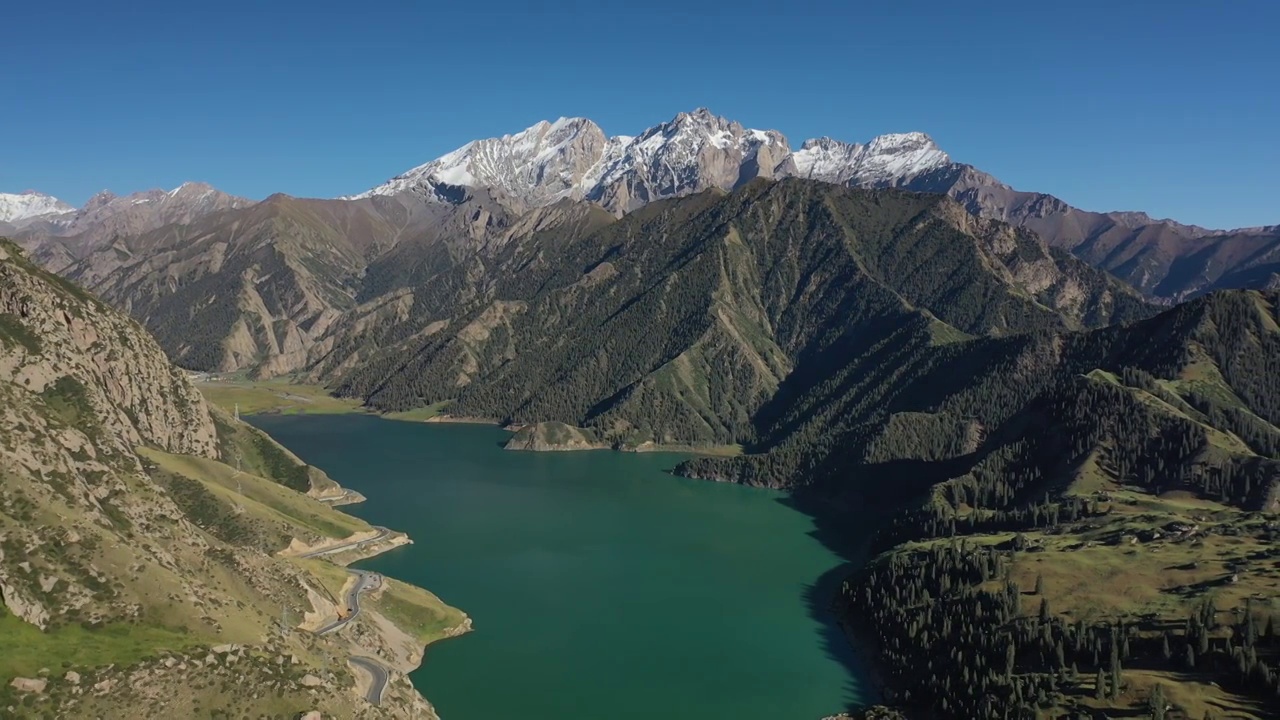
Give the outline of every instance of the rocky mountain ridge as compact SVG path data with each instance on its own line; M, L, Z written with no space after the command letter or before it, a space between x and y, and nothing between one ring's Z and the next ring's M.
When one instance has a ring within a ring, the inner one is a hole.
M1152 218L1141 212L1091 212L1078 209L1051 195L1017 190L973 166L955 161L927 135L917 132L882 135L862 145L824 137L807 140L797 149L778 131L750 129L702 108L678 115L635 136L609 136L593 121L579 117L540 122L519 133L476 141L412 169L375 188L343 199L398 198L397 204L448 205L484 193L506 213L517 216L567 200L591 201L618 216L654 201L713 188L729 191L757 177L772 179L798 177L862 188L893 187L952 196L972 213L1036 231L1048 243L1112 273L1158 302L1172 302L1223 287L1280 287L1280 226L1215 230ZM227 195L200 183L187 183L170 191L149 191L119 198L104 192L76 211L53 198L35 193L0 195L0 228L31 249L42 264L58 272L113 243L174 224L190 224L213 212L247 207L252 201Z
M87 252L120 239L136 236L167 225L188 224L214 212L248 207L253 201L225 193L205 183L187 182L169 191L157 189L118 196L107 190L93 196L81 208L74 208L54 198L40 194L2 197L31 197L40 199L38 203L30 203L26 211L11 213L8 220L0 212L0 227L21 245L38 252L37 258L45 267L59 271ZM37 212L41 207L56 208L48 212Z

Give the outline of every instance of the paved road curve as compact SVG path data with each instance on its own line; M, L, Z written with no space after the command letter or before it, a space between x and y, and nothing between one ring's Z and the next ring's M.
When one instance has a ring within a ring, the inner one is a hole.
M389 675L387 669L374 659L360 656L352 656L348 659L351 664L368 672L373 679L365 695L365 699L370 703L376 705L380 704L381 698L389 679Z

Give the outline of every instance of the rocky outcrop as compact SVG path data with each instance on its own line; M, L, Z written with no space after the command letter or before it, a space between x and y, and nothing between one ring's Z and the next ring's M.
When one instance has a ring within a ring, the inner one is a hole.
M541 451L565 451L603 449L610 446L597 440L591 431L559 422L541 422L521 427L508 441L504 447L508 450Z
M0 597L8 611L17 617L43 630L47 627L49 616L49 611L26 591L23 586L14 581L8 581L7 574L0 570ZM0 553L0 568L3 564L3 555Z
M48 682L45 678L31 678L17 677L12 680L10 686L21 692L39 694L44 692Z

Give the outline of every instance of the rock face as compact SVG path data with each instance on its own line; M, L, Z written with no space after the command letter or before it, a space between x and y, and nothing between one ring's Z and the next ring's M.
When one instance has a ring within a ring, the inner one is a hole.
M922 132L879 136L865 145L846 143L826 137L808 140L791 157L794 167L794 176L855 187L891 187L902 186L924 173L951 164L949 156L938 147L931 138Z
M168 226L135 236L122 236L84 250L61 266L60 272L146 324L172 359L186 368L233 372L250 366L266 377L307 369L311 357L327 352L323 341L338 316L399 283L408 266L394 253L460 242L472 247L503 232L511 214L481 190L456 204L423 203L413 198L375 198L359 201L303 200L277 194L247 209L210 213L190 224ZM38 257L50 247L48 242L32 253ZM371 265L370 258L385 258L385 264Z
M43 629L63 614L95 606L110 593L95 589L105 576L91 564L76 560L76 552L63 552L54 563L35 549L52 542L64 547L79 547L84 541L71 516L83 513L85 520L121 525L134 522L127 514L177 513L166 501L132 497L129 502L111 500L127 488L121 478L141 474L142 468L134 449L143 445L210 459L218 454L214 424L200 395L181 372L171 366L161 350L142 328L63 280L33 266L13 243L0 242L0 464L5 482L28 480L18 493L39 508L55 498L66 509L55 512L62 522L0 525L0 535L31 554L25 557L0 551L0 589L9 612ZM1 517L24 517L7 490L0 505Z
M102 702L94 706L109 716L127 716L138 707L156 707L178 687L192 688L192 675L223 675L228 681L218 692L219 707L241 706L255 716L265 697L287 697L294 706L321 705L338 717L356 717L355 699L334 679L334 667L310 654L320 646L323 658L348 655L343 637L279 632L277 615L319 582L313 575L275 554L292 539L321 540L314 528L244 499L253 493L227 498L223 483L239 471L215 460L245 453L246 467L235 489L268 486L273 497L298 491L289 501L321 515L335 512L301 493L310 478L301 462L260 433L207 406L190 382L139 325L72 284L35 266L15 243L0 240L0 589L5 612L49 632L79 623L95 629L134 625L161 631L149 657L130 664L109 664L92 650L76 657L77 665L59 678L24 677L12 684L17 691L46 694L52 715L73 717L84 712L67 706L90 694ZM426 702L407 686L389 689L384 716L419 717ZM172 626L159 624L181 623L191 654L167 649ZM184 696L170 705L180 717L195 716L203 698ZM270 658L299 657L287 669ZM397 533L386 544L408 542ZM37 658L49 666L64 658Z
M758 177L770 178L779 177L779 167L785 164L784 173L791 167L786 162L790 151L785 138L775 131L749 130L737 123L712 114L704 108L690 113L681 113L669 122L658 125L633 138L613 138L595 167L583 180L579 190L580 196L619 213L628 212L657 199L685 195L711 188L730 190Z
M597 124L583 118L561 118L554 122L542 121L517 134L474 141L442 157L412 169L374 190L352 197L357 198L412 192L425 198L447 200L458 197L458 188L483 186L501 189L511 197L528 206L541 206L575 194L585 175L599 162L609 141Z

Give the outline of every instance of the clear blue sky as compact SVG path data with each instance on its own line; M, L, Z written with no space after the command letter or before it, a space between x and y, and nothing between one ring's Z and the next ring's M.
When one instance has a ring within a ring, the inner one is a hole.
M498 135L563 115L591 116L610 134L630 134L701 105L753 127L779 129L796 144L822 134L857 142L888 131L927 131L957 160L974 164L1016 187L1049 192L1088 210L1133 209L1217 228L1280 223L1280 54L1275 50L1280 4L1274 0L1080 0L1074 3L917 1L835 2L578 1L529 3L500 0L345 2L59 2L17 2L5 10L0 57L6 101L0 113L0 190L39 189L78 204L103 187L121 193L198 179L255 199L277 191L304 196L331 196L360 191L477 137Z

